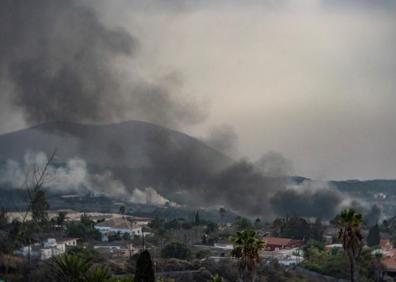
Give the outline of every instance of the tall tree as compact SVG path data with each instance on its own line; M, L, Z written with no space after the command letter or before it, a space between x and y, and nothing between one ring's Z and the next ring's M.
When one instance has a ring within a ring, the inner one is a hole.
M240 277L242 281L249 281L249 275L251 281L255 281L257 264L259 261L259 253L265 246L265 242L258 237L257 233L253 230L248 229L243 231L237 232L235 236L231 237L231 241L234 247L231 255L239 259L239 265Z
M122 205L121 207L120 205L119 212L122 216L123 215L125 214L126 209L124 205Z
M8 222L7 210L4 208L0 208L0 229L2 225L6 225Z
M311 224L310 236L309 236L311 240L322 241L323 239L324 228L323 226L320 218L317 218L315 221L315 223Z
M42 223L47 222L48 218L47 212L49 205L47 201L45 191L44 193L43 188L48 179L48 169L54 158L56 154L56 149L47 159L44 165L41 167L34 164L32 168L27 172L25 181L28 195L29 199L28 208L22 222L25 222L27 217L28 212L32 212L32 219L34 223Z
M58 214L58 217L57 215L56 221L57 225L61 225L62 226L64 225L67 213L67 212L60 211Z
M222 208L219 208L219 212L221 220L221 223L224 224L224 218L226 214L226 209L224 207L220 207Z
M200 220L199 211L196 211L195 218L195 225L199 225L200 224Z
M336 223L339 229L339 234L338 236L342 243L344 251L345 251L348 257L350 265L350 276L351 282L359 281L358 278L358 274L356 262L360 255L363 246L362 241L361 226L363 221L362 219L362 215L358 213L353 209L344 209L341 213L336 219Z
M376 246L378 246L380 243L380 232L379 227L377 224L375 225L369 229L369 232L367 238L367 245L371 247Z
M255 222L254 223L254 227L257 228L257 229L262 227L262 223L260 219L261 218L256 218Z
M29 194L30 196L32 217L32 219L34 223L44 223L48 221L48 215L47 211L49 207L49 205L47 201L46 195L44 191L40 189L35 189Z
M141 252L136 262L136 269L134 282L155 282L155 278L153 266L150 253L146 250L142 252Z

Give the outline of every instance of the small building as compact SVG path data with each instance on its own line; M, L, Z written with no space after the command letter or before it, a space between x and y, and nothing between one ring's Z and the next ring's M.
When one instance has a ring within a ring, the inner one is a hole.
M65 253L67 247L72 247L77 245L77 238L71 238L61 239L58 241L54 238L48 238L47 240L41 243L36 243L28 246L24 246L20 249L15 252L15 254L25 257L38 258L41 260L46 260L52 257L60 255Z
M396 257L394 256L390 256L382 259L382 264L384 265L385 271L387 274L393 277L395 277L396 275Z
M234 249L233 245L232 244L222 243L214 243L214 248L225 250L229 250L229 251Z
M143 234L142 227L141 225L137 225L130 222L125 218L115 218L102 222L101 222L95 225L95 227L102 235L102 241L107 241L108 236L112 234L115 234L120 233L121 235L128 234L131 236L140 236Z
M131 222L136 225L143 226L147 226L152 220L151 218L143 217L130 216L129 215L128 220Z
M94 249L104 254L108 254L114 257L125 257L133 255L139 252L140 249L133 246L133 244L124 242L103 242L95 245L94 244Z
M327 251L330 251L334 249L342 249L343 247L343 245L338 243L336 244L331 244L325 245L324 249Z
M393 245L390 239L381 239L379 244L382 250L387 251L389 251L393 249Z
M286 249L290 249L299 248L303 246L304 244L302 240L297 240L288 238L274 237L264 237L263 240L265 241L266 245L265 247L267 251L276 251Z

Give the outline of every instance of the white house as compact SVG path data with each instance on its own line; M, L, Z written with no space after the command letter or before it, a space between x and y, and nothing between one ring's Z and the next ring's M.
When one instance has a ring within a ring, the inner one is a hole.
M121 235L125 234L129 234L131 236L141 236L143 231L142 230L142 226L134 224L130 222L125 218L114 218L97 224L96 223L95 227L102 235L102 240L106 242L108 237L111 233L112 234L120 233Z
M233 250L234 248L232 244L222 243L214 243L214 247L219 249L228 250Z
M67 247L77 246L77 238L62 239L58 241L54 238L49 238L42 243L35 243L34 245L24 246L19 250L14 253L25 257L29 256L33 258L34 257L39 258L42 260L46 260L52 257L60 255L65 253Z

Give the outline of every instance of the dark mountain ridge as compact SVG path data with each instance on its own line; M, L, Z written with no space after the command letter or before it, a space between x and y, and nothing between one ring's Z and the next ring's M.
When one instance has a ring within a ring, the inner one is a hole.
M34 127L0 135L0 160L12 160L21 161L27 152L42 152L49 153L56 149L57 161L61 162L71 158L78 157L86 161L90 165L95 166L133 168L145 168L153 166L153 157L149 155L166 148L162 141L172 145L173 153L187 148L193 151L198 151L206 161L215 167L222 167L229 164L233 161L223 154L195 138L183 133L142 121L129 121L115 124L101 125L92 125L67 122L49 122Z

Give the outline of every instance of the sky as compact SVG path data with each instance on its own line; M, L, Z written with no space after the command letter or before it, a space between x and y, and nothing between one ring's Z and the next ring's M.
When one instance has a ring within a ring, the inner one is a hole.
M168 125L205 140L214 129L225 128L236 143L230 154L236 159L246 157L255 161L268 152L279 152L293 164L295 174L322 180L337 179L349 179L396 178L396 34L396 6L393 1L325 0L220 1L198 0L144 1L130 0L98 1L88 0L86 4L92 6L106 26L123 28L139 40L135 56L114 59L114 63L128 75L144 77L146 81L177 85L178 90L199 109L200 116L194 122ZM27 127L26 119L17 106L11 103L9 97L13 93L9 84L3 82L0 102L6 105L0 113L0 133Z

